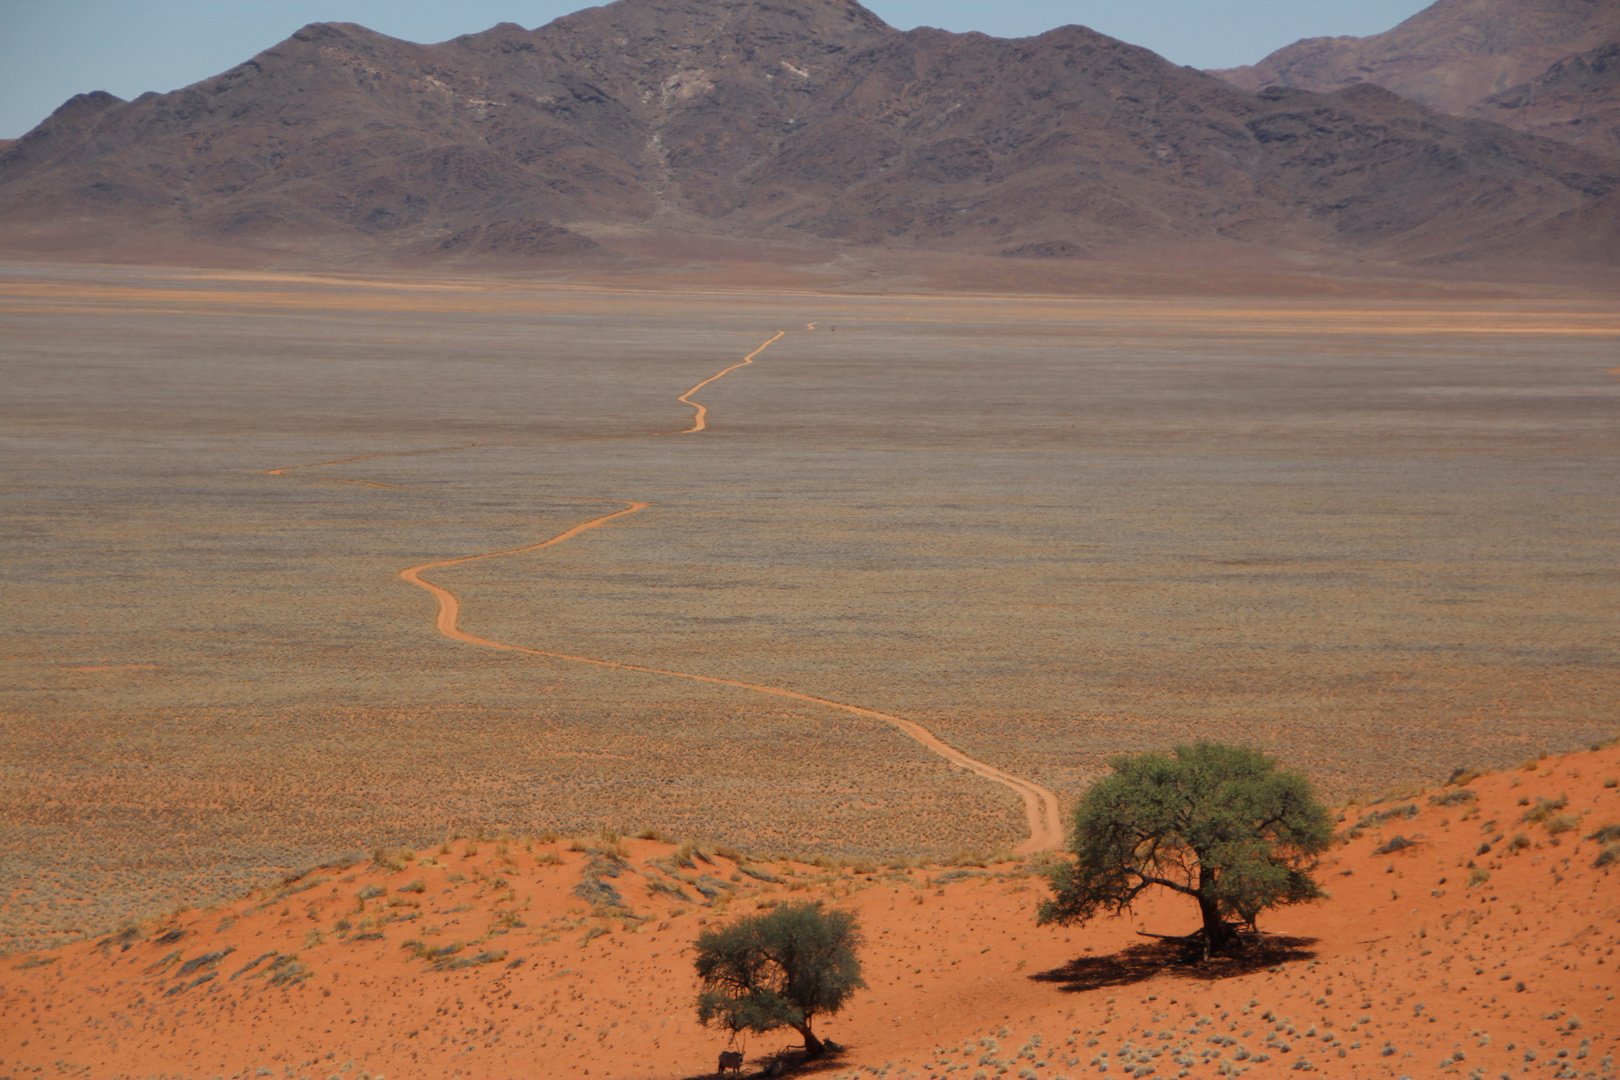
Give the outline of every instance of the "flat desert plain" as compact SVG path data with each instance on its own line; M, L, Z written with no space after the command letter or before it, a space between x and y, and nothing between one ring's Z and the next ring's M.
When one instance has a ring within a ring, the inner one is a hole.
M225 897L356 850L435 843L449 834L650 828L762 854L936 855L1052 841L1047 792L1066 808L1115 754L1208 737L1251 742L1308 772L1330 800L1584 747L1620 727L1620 315L1610 297L1558 290L1296 280L1287 290L1116 286L1087 298L916 290L875 295L760 279L681 289L655 279L393 279L6 265L0 278L6 632L0 751L0 948L49 946L167 906Z

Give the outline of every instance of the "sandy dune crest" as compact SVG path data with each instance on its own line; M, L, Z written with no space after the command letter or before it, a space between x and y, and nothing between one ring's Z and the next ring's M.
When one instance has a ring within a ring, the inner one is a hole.
M816 864L681 847L653 840L506 838L454 841L427 852L380 853L378 862L315 868L212 911L181 911L56 950L6 958L0 969L0 1076L71 1075L90 1077L681 1077L707 1074L726 1038L695 1025L690 943L703 926L806 896L856 911L864 929L867 990L817 1030L848 1048L816 1075L933 1078L1006 1074L1043 1079L1097 1074L1207 1077L1310 1071L1341 1077L1614 1077L1620 1048L1620 888L1620 749L1529 761L1523 769L1345 809L1339 843L1320 868L1331 899L1262 918L1267 948L1249 959L1185 968L1134 930L1181 931L1197 920L1184 901L1157 896L1132 918L1075 929L1036 928L1032 910L1045 891L1030 862L924 867ZM747 1045L748 1071L758 1070L786 1040L765 1037Z

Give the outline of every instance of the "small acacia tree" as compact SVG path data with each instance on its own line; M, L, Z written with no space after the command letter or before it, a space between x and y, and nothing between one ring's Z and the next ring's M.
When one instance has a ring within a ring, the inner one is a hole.
M1074 812L1071 846L1077 861L1060 863L1048 873L1054 896L1039 908L1038 922L1069 924L1127 911L1142 892L1156 885L1187 895L1200 905L1203 954L1230 951L1234 945L1233 922L1252 924L1261 910L1316 899L1323 894L1311 875L1317 856L1332 842L1332 821L1301 774L1283 771L1256 749L1212 742L1176 747L1173 756L1155 753L1115 757L1109 763L1114 772L1090 788Z
M814 1017L839 1011L852 991L865 986L854 950L862 943L855 915L841 911L825 911L815 902L786 903L767 913L741 919L725 927L706 930L697 939L695 965L703 988L697 1002L700 1023L717 1023L733 1031L749 1030L760 1032L790 1026L802 1036L810 1058L822 1054L825 1044L811 1032Z

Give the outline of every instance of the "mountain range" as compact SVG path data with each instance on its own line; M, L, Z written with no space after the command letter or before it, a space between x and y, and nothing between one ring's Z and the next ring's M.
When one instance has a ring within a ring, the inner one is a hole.
M1210 72L1255 93L1270 86L1329 92L1366 82L1381 86L1439 111L1493 121L1523 132L1550 136L1610 157L1620 157L1620 5L1609 0L1441 0L1389 31L1369 37L1329 37L1306 39L1275 52L1254 66Z
M1446 110L1492 80L1430 106L1364 80L1296 88L1302 65L1272 58L1248 72L1203 73L1079 26L1016 40L890 27L853 0L617 0L530 31L509 23L433 46L403 42L351 24L313 24L229 71L176 92L123 101L101 91L77 96L0 155L0 251L102 254L180 245L253 256L491 263L609 257L653 236L705 237L836 250L882 247L1024 257L1222 258L1239 251L1275 257L1408 263L1614 263L1620 159ZM1530 107L1609 60L1569 57L1540 84L1511 88ZM1589 36L1603 37L1615 8L1595 0L1562 0L1595 10ZM1492 7L1538 11L1555 0L1501 0ZM1431 12L1485 1L1443 0Z

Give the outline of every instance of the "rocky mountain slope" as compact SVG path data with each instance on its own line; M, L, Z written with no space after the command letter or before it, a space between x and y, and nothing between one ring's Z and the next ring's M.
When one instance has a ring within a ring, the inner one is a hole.
M1587 53L1563 59L1529 82L1494 95L1466 109L1464 115L1507 125L1521 131L1559 139L1594 153L1620 159L1620 36Z
M1604 0L1442 0L1385 33L1366 37L1327 37L1306 39L1274 52L1255 65L1210 72L1252 93L1276 86L1327 92L1370 82L1442 112L1485 118L1522 131L1559 138L1599 153L1620 157L1620 107L1609 71L1620 44L1620 5Z
M1286 90L1256 95L1080 27L1018 40L892 29L852 0L812 0L786 8L760 0L620 0L530 31L508 24L432 47L398 41L353 25L313 24L233 70L180 91L124 102L100 92L74 98L0 157L0 218L9 248L56 252L171 240L334 257L501 260L584 256L654 232L1039 256L1187 251L1212 246L1412 261L1467 259L1609 260L1620 165L1478 121L1443 116L1368 85L1324 95Z

